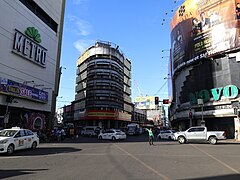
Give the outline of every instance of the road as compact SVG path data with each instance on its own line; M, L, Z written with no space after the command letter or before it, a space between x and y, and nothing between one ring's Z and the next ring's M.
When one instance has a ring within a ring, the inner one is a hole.
M113 142L106 140L98 140L94 138L81 137L77 140L66 140L60 143L43 143L35 150L31 150L17 151L11 156L0 154L0 179L12 179L25 180L30 179L45 180L49 179L54 180L76 180L129 180L139 180L195 179L240 179L240 143L220 143L216 145L211 145L206 143L180 144L175 141L155 141L155 146L149 146L147 139L147 135L140 135L142 136L130 137L124 141Z

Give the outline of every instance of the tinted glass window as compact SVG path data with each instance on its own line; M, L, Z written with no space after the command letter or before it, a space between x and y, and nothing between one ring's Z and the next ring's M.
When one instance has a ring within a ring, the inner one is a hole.
M20 135L21 137L26 136L25 131L24 130L20 130Z
M196 128L192 128L187 131L189 132L195 132L196 130Z
M198 128L197 131L204 131L205 128Z
M26 135L29 136L33 135L33 132L28 130L25 130Z

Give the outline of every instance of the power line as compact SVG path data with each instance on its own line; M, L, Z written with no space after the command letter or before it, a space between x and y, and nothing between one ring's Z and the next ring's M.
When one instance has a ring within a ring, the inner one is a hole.
M160 88L154 95L154 96L158 94L161 90L167 83L167 79L165 82Z

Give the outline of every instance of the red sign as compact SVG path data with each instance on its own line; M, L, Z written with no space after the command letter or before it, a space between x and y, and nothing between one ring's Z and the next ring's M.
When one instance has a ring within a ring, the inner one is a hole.
M192 117L192 112L190 110L189 115L190 120Z

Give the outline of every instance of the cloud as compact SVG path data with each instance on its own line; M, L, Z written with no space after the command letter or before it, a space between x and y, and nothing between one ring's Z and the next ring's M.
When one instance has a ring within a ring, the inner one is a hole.
M91 28L90 22L89 24L87 21L82 20L78 20L76 23L77 26L79 31L80 35L86 36L90 34Z
M81 54L91 45L96 41L90 40L85 40L81 39L79 40L75 42L74 41L74 46L79 52Z
M92 28L91 24L87 21L80 19L76 16L72 15L68 15L68 17L67 17L69 21L74 23L76 27L77 28L73 28L76 33L83 36L86 36L90 34Z

